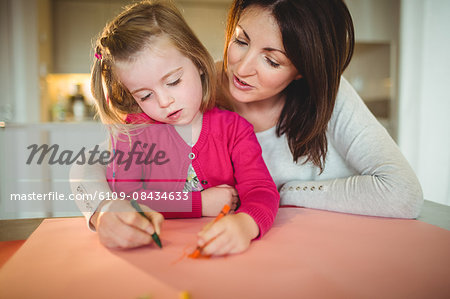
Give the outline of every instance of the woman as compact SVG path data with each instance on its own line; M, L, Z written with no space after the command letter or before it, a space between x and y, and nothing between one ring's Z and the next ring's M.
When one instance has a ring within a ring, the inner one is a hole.
M235 0L230 10L227 27L227 47L224 57L223 85L229 89L221 89L233 109L253 124L263 151L264 159L280 191L281 205L292 205L366 215L408 218L417 218L423 198L420 185L414 173L394 142L365 106L362 101L345 79L340 78L351 59L354 43L353 27L351 17L343 1L333 0L324 1L304 0L300 1L284 0Z
M376 120L350 85L341 76L351 59L354 43L353 23L347 8L342 0L235 0L230 9L227 26L226 48L221 76L221 105L237 112L253 125L263 151L263 157L280 192L281 205L291 205L357 214L390 217L414 218L418 215L423 199L420 185L410 166L386 131ZM104 169L94 166L75 167L72 171L71 179L98 180L102 183L72 183L72 189L90 193L109 190L104 178ZM225 186L219 190L225 201L232 200L235 191ZM97 207L91 203L91 207L84 206L89 219ZM204 211L213 211L207 207L208 202L202 200ZM101 222L95 213L91 224ZM134 226L128 222L128 228Z

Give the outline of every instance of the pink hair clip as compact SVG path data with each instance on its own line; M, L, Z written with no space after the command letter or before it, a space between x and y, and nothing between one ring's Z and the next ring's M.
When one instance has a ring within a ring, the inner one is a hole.
M102 55L99 53L95 53L95 56L98 60L102 60Z

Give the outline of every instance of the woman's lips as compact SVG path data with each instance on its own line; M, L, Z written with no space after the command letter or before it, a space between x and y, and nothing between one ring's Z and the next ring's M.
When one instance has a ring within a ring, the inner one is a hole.
M233 76L233 83L235 87L241 90L248 91L246 90L250 90L254 87L250 85L246 83L246 82L239 79L234 74Z
M179 110L178 110L168 115L167 118L173 121L177 120L179 119L181 115L182 109L181 109Z

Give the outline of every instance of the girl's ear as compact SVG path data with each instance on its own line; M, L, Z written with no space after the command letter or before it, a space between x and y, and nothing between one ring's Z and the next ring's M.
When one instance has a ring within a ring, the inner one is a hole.
M298 80L302 78L303 76L301 74L297 74L294 79L294 80Z

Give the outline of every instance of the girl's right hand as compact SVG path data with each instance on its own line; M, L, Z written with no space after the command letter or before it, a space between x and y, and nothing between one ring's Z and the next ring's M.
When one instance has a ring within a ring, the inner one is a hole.
M202 203L202 216L215 217L220 213L225 204L230 206L231 210L235 210L238 206L239 200L238 192L234 187L224 184L203 190L201 193Z
M115 200L106 203L99 207L100 212L93 216L92 222L93 222L98 234L100 242L106 247L114 249L121 249L132 248L146 245L152 242L152 235L155 231L159 236L161 225L165 218L159 213L152 210L148 206L140 205L142 209L151 222L136 211L131 205L129 201L123 200Z
M248 249L252 240L259 235L259 227L253 218L249 215L245 213L236 213L238 214L228 215L216 222L207 224L198 235L199 239L197 245L203 247L202 254L220 256L230 254L240 253Z

